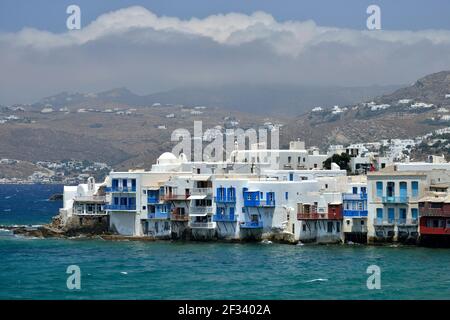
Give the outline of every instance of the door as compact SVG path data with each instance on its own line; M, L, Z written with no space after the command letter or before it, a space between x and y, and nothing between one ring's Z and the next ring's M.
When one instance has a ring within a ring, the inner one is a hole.
M393 208L388 208L388 221L389 223L393 223L395 220L395 209Z

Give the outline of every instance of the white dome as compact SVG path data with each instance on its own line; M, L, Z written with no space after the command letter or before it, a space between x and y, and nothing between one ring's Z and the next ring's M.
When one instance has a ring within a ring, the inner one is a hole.
M157 162L158 164L162 164L177 163L178 162L178 158L173 154L169 152L165 152L158 158Z

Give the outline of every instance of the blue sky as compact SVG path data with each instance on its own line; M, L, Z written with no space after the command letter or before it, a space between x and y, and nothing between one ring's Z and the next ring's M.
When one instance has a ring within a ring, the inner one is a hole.
M382 12L382 29L397 30L450 29L450 0L431 0L427 1L407 0L387 0L381 1L365 0L233 0L80 0L0 0L0 31L17 31L25 27L29 27L56 32L65 31L66 7L71 4L78 4L82 10L82 22L85 26L101 14L114 10L135 5L140 5L159 15L175 16L184 19L192 17L203 18L212 14L234 12L240 12L248 14L260 10L270 13L279 21L292 20L304 20L313 19L318 25L333 26L342 28L365 29L366 17L365 11L368 5L373 4L380 5Z

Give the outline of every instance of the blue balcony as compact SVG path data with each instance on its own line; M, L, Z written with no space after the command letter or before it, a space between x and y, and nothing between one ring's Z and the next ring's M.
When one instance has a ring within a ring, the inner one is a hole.
M218 222L235 222L236 220L236 216L234 214L230 215L223 214L217 214L213 215L213 221Z
M366 210L345 210L343 211L344 217L367 217L368 215L368 211Z
M367 200L367 193L361 193L357 194L349 193L344 193L342 196L344 201L357 200Z
M114 211L135 211L136 209L136 205L106 205L104 206L105 210Z
M214 197L214 201L219 204L231 203L235 203L236 201L236 197L224 197L226 196L220 197L221 196L217 197L218 196Z
M136 192L136 187L106 187L105 190L105 192L111 193L112 192Z
M258 229L263 228L263 225L262 221L247 221L240 224L240 228L245 229Z
M159 203L160 199L159 201L159 197L153 196L148 196L147 201L148 204L155 204Z
M244 206L249 207L275 207L275 200L264 200L244 199Z
M383 196L382 198L382 202L385 203L408 203L409 201L409 197L405 196Z
M148 213L148 219L158 219L162 220L169 219L170 217L170 213L168 212L155 212L153 213Z

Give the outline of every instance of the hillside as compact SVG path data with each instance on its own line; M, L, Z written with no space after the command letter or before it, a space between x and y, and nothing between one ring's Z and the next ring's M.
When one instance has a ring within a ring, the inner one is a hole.
M118 88L98 93L75 93L63 92L53 96L46 97L31 105L33 109L40 110L46 107L55 109L66 108L71 111L80 108L93 108L101 110L117 107L150 107L156 105L177 105L218 107L226 110L256 113L262 116L281 114L298 116L317 105L328 107L338 104L343 105L354 103L389 92L399 87L397 86L343 87L333 86L326 87L282 85L230 85L226 86L194 87L179 88L163 92L159 92L147 95L138 95L125 88Z
M437 129L450 126L450 71L444 71L423 77L410 86L399 89L390 94L383 95L352 105L330 108L316 108L305 114L290 121L287 125L286 136L292 138L298 136L305 140L325 148L330 144L340 144L375 141L392 138L411 138L428 133Z

